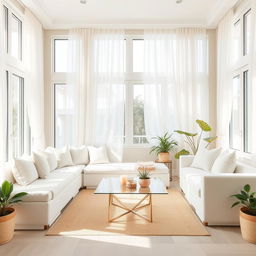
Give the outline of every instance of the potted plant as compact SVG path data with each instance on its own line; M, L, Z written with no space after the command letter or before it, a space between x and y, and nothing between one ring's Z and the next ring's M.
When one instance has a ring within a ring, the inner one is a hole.
M151 173L149 171L143 170L144 171L139 171L139 183L141 188L145 188L149 187L150 183L150 179Z
M243 239L247 240L247 241L252 243L256 243L256 192L250 192L251 188L249 184L246 184L240 194L236 194L231 196L234 197L239 201L237 201L230 207L233 207L237 205L242 205L241 209L240 210L240 223L241 231Z
M202 120L196 120L196 122L201 130L198 135L198 133L193 133L179 130L173 131L179 134L184 135L186 139L185 142L188 146L190 149L190 151L185 149L180 150L180 151L175 154L175 158L178 159L182 155L188 155L192 153L194 155L197 153L199 146L201 142L203 132L210 132L212 129L209 124ZM217 139L217 136L215 136L211 137L203 138L203 140L207 142L206 147L207 148L211 143Z
M158 140L158 145L153 146L151 149L150 153L155 152L158 156L158 161L161 162L166 162L170 161L170 156L169 152L174 150L178 144L177 143L175 140L171 139L172 135L173 134L169 135L167 131L161 138L161 136L153 137L152 139Z
M6 243L12 239L14 234L15 222L16 212L14 208L12 208L12 205L21 201L21 198L28 194L24 192L21 192L10 197L13 190L13 184L8 182L9 181L4 181L1 187L0 188L0 231L1 229L0 236L0 244L2 244Z

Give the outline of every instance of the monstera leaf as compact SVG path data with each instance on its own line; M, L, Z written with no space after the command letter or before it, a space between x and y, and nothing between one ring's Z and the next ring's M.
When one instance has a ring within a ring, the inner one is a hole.
M182 150L176 153L175 156L176 159L179 159L181 155L189 155L190 153L190 152L184 149L182 149Z
M217 139L217 136L212 136L214 137L209 137L203 139L206 141L206 142L211 143Z
M191 137L193 137L197 135L197 133L191 133L179 130L175 130L174 132L184 135Z
M207 132L211 131L211 128L205 121L201 120L196 120L197 123L203 131Z

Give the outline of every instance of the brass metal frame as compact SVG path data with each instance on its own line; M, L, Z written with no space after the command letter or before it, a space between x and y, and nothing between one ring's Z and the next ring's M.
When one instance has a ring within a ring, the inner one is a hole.
M152 198L151 194L147 194L137 203L131 208L128 206L123 202L114 194L109 194L108 216L108 221L111 222L112 222L130 213L132 213L137 216L138 216L143 219L147 220L145 221L151 222L153 221L152 210ZM126 211L125 212L115 217L112 217L111 215L111 211L112 207L117 207L122 209ZM141 214L140 214L136 211L138 210L146 207L150 207L150 212L149 216L145 216ZM149 199L146 204L142 204L147 198ZM113 201L115 200L116 202Z

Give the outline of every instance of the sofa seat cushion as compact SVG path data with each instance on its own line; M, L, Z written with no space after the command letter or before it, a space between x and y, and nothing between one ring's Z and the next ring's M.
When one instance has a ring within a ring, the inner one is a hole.
M84 167L82 164L77 166L70 166L54 170L48 175L47 179L38 179L26 186L22 186L15 183L14 186L14 192L12 193L17 193L23 191L29 194L23 198L23 201L32 202L44 202L49 201L56 197L66 186L68 184L74 179L78 176L81 176L82 171Z
M109 163L107 164L91 164L87 165L84 169L84 173L87 174L101 174L110 175L112 174L117 175L128 174L126 175L133 174L137 174L137 163ZM168 173L168 169L165 165L160 163L156 163L155 166L156 167L154 171L151 172L153 173L164 174Z
M179 172L180 182L180 186L181 188L185 194L188 194L188 184L190 177L195 176L202 176L209 175L210 173L210 172L202 170L197 168L189 167L183 167L185 168L180 168L180 174Z

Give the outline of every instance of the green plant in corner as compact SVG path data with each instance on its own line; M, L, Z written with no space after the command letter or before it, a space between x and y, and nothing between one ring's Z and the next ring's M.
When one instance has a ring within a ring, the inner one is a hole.
M256 216L256 192L250 192L251 188L249 184L246 184L240 194L235 194L230 197L234 197L239 201L237 201L231 206L232 208L237 205L242 205L244 208L244 212L249 215Z
M5 180L0 188L0 217L5 216L11 213L10 207L14 204L23 201L20 199L26 195L28 194L25 192L21 192L16 194L11 197L11 194L13 190L13 184Z
M153 137L152 139L158 140L158 145L153 146L151 149L150 153L155 152L156 154L163 153L167 153L171 151L175 150L176 146L178 145L176 141L172 139L172 134L169 135L167 131L161 138L161 136Z
M198 125L200 129L200 132L198 133L192 133L184 131L179 130L173 131L177 133L185 136L185 143L187 144L191 151L184 149L181 150L175 154L175 158L178 159L182 155L187 155L191 154L191 153L195 155L197 152L204 132L210 132L212 129L209 124L202 120L196 120L196 122ZM217 136L212 136L214 137L207 137L202 139L207 142L206 148L214 141L217 139Z

